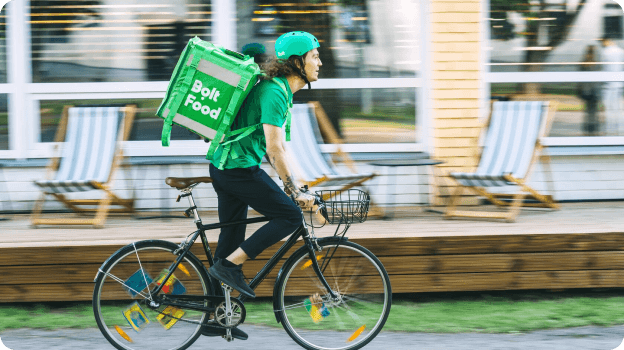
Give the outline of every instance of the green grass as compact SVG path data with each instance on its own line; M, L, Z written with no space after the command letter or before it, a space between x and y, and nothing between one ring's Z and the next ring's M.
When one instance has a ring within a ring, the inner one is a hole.
M511 333L592 325L603 326L624 325L624 298L617 292L596 293L580 292L552 293L542 292L487 293L419 294L407 296L396 296L390 316L384 328L388 331L449 333L480 332L491 333ZM56 329L61 328L91 328L96 327L90 303L65 304L52 303L48 304L0 304L0 330L23 328ZM279 327L273 315L271 302L266 300L246 303L247 315L246 324L255 324ZM103 308L103 312L118 315L122 323L120 306L108 306Z

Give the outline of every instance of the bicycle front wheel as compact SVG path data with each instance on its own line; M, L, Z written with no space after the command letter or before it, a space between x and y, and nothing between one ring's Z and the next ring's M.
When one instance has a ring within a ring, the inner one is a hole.
M177 295L211 295L213 288L201 262L189 252L178 266L171 277L165 282L166 274L178 257L173 252L179 247L175 244L167 241L150 240L137 242L124 247L112 255L102 267L96 278L93 299L93 307L97 325L107 340L119 350L179 350L188 348L201 334L201 323L206 323L209 315L205 312L164 305L155 308L150 293L157 285L165 283L160 294ZM196 303L200 307L208 305L200 301Z
M319 243L323 250L316 253L316 259L326 280L337 298L332 298L319 279L313 268L311 258L307 252L301 251L298 256L294 256L284 268L283 275L278 286L278 310L282 325L294 341L309 350L332 349L351 350L358 349L369 343L380 331L388 318L391 306L391 287L388 275L380 261L369 251L360 245L350 242L325 241Z

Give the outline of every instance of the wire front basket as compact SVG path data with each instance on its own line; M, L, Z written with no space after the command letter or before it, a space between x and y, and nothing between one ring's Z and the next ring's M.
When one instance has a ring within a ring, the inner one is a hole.
M347 190L321 190L316 192L325 202L325 207L319 211L329 224L339 224L363 223L367 218L370 201L370 197L368 193L357 189L351 189Z

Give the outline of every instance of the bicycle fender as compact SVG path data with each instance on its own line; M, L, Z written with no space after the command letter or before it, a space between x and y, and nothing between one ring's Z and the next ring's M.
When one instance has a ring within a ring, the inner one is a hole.
M281 323L281 316L279 311L278 298L278 287L283 279L284 277L284 271L285 267L289 266L298 255L303 252L307 252L309 246L305 245L296 250L287 260L282 266L279 271L276 278L274 287L273 292L273 308L277 323ZM348 241L348 237L337 237L333 236L331 237L325 237L317 239L317 243Z

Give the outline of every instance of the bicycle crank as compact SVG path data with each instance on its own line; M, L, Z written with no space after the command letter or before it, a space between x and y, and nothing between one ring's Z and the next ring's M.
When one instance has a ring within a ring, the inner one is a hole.
M246 315L246 310L242 302L235 298L231 297L230 300L230 306L229 311L226 302L223 302L218 305L215 310L215 321L220 325L227 328L232 328L237 326L244 322Z

